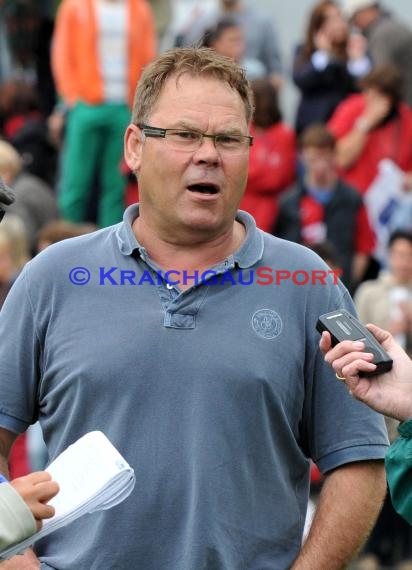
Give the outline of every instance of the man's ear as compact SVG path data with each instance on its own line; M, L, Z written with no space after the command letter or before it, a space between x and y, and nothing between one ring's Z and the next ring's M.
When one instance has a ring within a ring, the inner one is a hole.
M142 133L136 125L130 124L127 128L124 139L124 154L125 160L128 166L132 172L137 173L139 172L141 164L142 144Z

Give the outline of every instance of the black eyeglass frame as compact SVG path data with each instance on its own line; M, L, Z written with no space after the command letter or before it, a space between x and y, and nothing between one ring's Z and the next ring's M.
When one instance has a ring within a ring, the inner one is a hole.
M194 132L199 134L203 137L201 138L199 147L202 143L203 138L208 138L213 139L215 146L217 141L220 137L229 136L233 136L240 137L249 141L248 147L251 147L253 144L253 137L249 135L231 135L223 133L217 134L208 134L200 133L199 131L181 128L161 128L152 126L145 124L139 124L138 127L143 131L146 136L150 137L165 138L168 131Z

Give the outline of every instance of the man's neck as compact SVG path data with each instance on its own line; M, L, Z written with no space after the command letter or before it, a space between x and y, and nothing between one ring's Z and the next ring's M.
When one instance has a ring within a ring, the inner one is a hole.
M160 236L157 232L152 230L151 226L145 223L144 218L138 217L134 222L132 227L138 241L146 250L152 261L164 271L171 270L192 272L196 270L202 272L223 261L230 255L239 249L245 239L246 233L245 226L236 220L226 231L211 239L197 238L193 235L190 240L188 237L179 241Z

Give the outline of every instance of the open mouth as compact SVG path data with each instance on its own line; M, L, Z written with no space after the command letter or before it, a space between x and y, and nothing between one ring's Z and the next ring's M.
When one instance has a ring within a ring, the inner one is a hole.
M190 185L187 187L189 191L194 192L211 195L216 194L219 192L219 187L213 184L204 183L200 183L198 184L194 184Z

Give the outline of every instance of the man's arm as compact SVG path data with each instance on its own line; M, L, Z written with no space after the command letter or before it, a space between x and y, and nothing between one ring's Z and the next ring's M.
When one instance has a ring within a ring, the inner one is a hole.
M7 478L9 474L8 465L8 459L11 448L14 442L17 437L17 435L3 428L0 428L0 473L3 473Z
M40 567L40 562L31 549L29 549L22 555L15 556L9 560L2 563L2 570L38 570ZM12 446L17 436L17 435L3 428L0 428L0 472L7 476L8 476L8 457Z
M371 531L381 508L386 490L386 482L383 461L367 461L348 464L336 469L327 476L322 490L319 502L309 535L302 549L291 570L337 570L344 569L363 545Z

